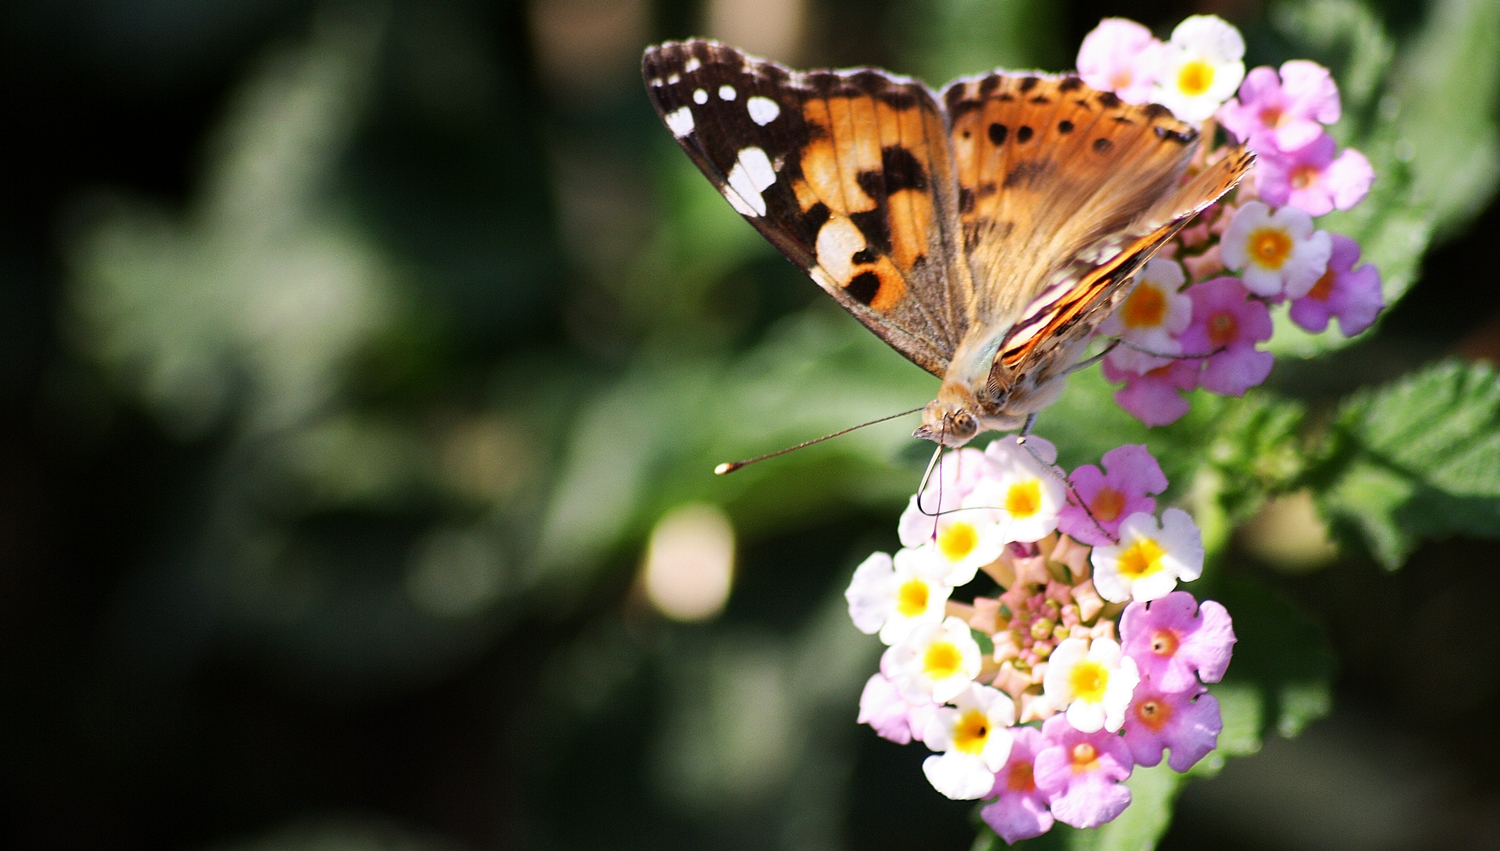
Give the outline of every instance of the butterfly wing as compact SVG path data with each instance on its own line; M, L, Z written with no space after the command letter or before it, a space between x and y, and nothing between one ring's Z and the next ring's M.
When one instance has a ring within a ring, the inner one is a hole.
M912 361L937 375L943 375L966 328L973 291L967 266L960 261L958 206L944 116L932 93L920 82L875 70L797 72L705 39L650 47L643 57L643 72L652 103L681 146L737 211L862 323Z
M1076 77L995 74L950 83L942 96L949 112L965 252L976 284L969 323L974 338L965 346L984 355L970 365L977 374L958 378L977 383L987 376L992 394L1008 388L1024 376L1039 384L1070 369L1088 336L1128 294L1135 272L1197 213L1235 185L1251 163L1250 155L1238 149L1183 186L1180 179L1197 150L1198 132L1158 105L1130 105L1112 94L1091 89Z

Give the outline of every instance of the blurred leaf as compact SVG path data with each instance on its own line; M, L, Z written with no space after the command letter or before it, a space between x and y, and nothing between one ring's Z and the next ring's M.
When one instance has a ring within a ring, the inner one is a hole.
M1329 686L1335 665L1333 653L1321 625L1258 582L1218 576L1209 596L1223 604L1232 613L1236 641L1233 660L1223 682L1212 689L1220 698L1226 726L1219 746L1227 756L1254 752L1273 724L1276 732L1287 737L1296 735L1308 723L1327 714L1330 708ZM1252 723L1258 725L1252 730L1245 726Z
M1435 229L1440 235L1450 233L1479 213L1500 181L1500 136L1495 125L1496 108L1500 105L1500 5L1490 0L1437 0L1429 6L1424 27L1398 59L1392 75L1392 94L1400 108L1395 119L1403 138L1412 146L1415 168L1414 200L1431 205Z
M984 74L996 68L1060 70L1074 66L1074 56L1061 44L1062 18L1057 6L1044 0L908 0L892 10L895 26L900 29L904 65L935 87L959 76Z
M1311 474L1316 495L1335 532L1356 533L1385 567L1396 569L1421 539L1463 534L1484 537L1500 536L1500 389L1494 369L1487 365L1446 360L1375 391L1360 393L1346 402L1335 417L1330 453Z

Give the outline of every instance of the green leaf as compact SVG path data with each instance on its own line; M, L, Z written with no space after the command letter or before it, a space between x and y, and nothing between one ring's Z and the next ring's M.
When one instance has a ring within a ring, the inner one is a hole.
M1491 366L1447 360L1379 389L1355 395L1340 408L1334 422L1327 454L1309 474L1318 503L1337 535L1359 539L1386 568L1396 569L1421 540L1463 534L1480 537L1500 537L1500 382Z
M1225 724L1217 755L1234 756L1256 752L1264 736L1273 731L1287 737L1296 736L1306 724L1326 714L1330 710L1329 687L1335 666L1333 653L1321 624L1260 583L1220 576L1206 595L1222 603L1231 614L1237 641L1226 679L1211 690L1220 702ZM1209 765L1204 772L1217 770Z

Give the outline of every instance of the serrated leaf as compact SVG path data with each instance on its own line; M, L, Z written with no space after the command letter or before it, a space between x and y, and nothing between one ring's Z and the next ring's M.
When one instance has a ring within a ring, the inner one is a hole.
M1335 451L1311 474L1318 502L1336 532L1356 535L1386 568L1397 568L1420 540L1458 534L1486 537L1500 536L1500 380L1488 365L1446 361L1374 391L1358 394L1342 405L1334 424Z

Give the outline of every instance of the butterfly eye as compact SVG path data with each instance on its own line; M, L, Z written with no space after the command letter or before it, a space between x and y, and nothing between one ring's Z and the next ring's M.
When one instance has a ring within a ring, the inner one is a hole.
M948 432L950 436L959 440L966 440L974 436L978 430L978 424L974 417L968 413L960 412L953 415L948 424Z

